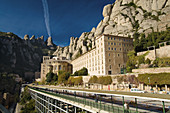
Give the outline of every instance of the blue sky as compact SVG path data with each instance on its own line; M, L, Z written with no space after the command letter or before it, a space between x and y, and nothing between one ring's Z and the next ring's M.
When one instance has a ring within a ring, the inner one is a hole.
M61 46L65 46L69 45L70 37L78 37L80 36L82 32L87 32L91 31L92 27L96 27L99 22L103 19L102 12L103 8L105 5L114 3L115 0L47 0L48 4L50 20L49 22L51 31L52 38L54 43ZM31 37L33 35L37 36L35 37L45 36L45 39L47 39L48 35L45 24L43 7L42 2L41 0L0 0L0 31L5 32L12 32L16 34L20 37L23 38L25 34L27 34Z

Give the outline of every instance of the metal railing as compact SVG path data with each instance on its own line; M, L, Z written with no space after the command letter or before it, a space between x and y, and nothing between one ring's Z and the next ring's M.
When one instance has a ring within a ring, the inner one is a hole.
M29 88L31 89L47 94L51 95L64 99L74 102L76 102L80 104L83 104L85 106L89 106L91 108L97 108L97 109L106 111L116 113L136 113L136 111L128 109L124 109L123 105L122 107L115 106L112 104L107 103L107 104L101 101L101 97L100 97L98 102L96 102L92 100L86 98L82 98L74 96L70 96L63 94L56 93L51 91L45 91L43 90L30 87Z

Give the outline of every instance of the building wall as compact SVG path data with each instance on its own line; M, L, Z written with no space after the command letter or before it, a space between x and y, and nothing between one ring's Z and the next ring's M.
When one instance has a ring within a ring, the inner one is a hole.
M145 57L146 60L147 58L151 60L155 60L156 57L162 58L165 57L170 57L170 53L169 55L170 51L170 45L166 45L168 46L164 46L159 48L155 50L149 50L148 56L147 54ZM142 51L144 52L138 52L137 55L138 56L145 54L147 51Z
M103 35L96 38L95 43L96 47L79 57L74 60L73 59L71 63L73 66L73 73L85 67L88 69L88 73L91 75L102 75L115 74L120 73L121 68L125 67L126 66L127 56L127 52L133 49L133 40L129 38L125 37L116 36L108 35Z
M43 56L43 63L41 63L41 80L45 80L46 76L47 73L51 71L56 74L58 74L58 71L61 71L59 70L67 72L72 73L72 65L68 62L70 61L65 60L61 60L53 57L54 58L50 58L50 56Z
M142 73L140 74L149 73L170 73L170 67L163 67L161 68L153 68L139 69L133 69L132 72L135 73Z
M133 40L125 37L112 36L106 35L105 38L105 52L106 68L106 72L107 76L108 74L115 74L120 73L121 69L122 68L126 67L126 63L128 58L127 57L128 50L129 51L133 49ZM110 70L110 73L109 72Z

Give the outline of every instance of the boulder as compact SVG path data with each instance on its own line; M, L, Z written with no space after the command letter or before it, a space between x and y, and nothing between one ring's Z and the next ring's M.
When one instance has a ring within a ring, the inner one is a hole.
M108 16L104 17L104 18L103 22L106 23L108 22L110 17Z
M86 46L82 46L82 53L86 53L87 51L87 47Z
M111 34L114 28L112 25L107 25L109 26L106 26L104 30L104 34Z
M32 37L30 39L31 42L35 42L35 35L32 35Z
M101 25L103 26L99 26L101 27L97 29L95 33L95 36L97 36L101 35L104 31L104 29L106 25Z
M91 33L94 33L96 29L95 28L94 26L91 31Z
M29 35L26 34L24 37L24 40L28 40L29 39Z
M122 0L122 4L125 5L123 4L128 4L133 1L131 0Z
M53 46L52 38L50 37L48 37L47 42L47 46Z
M111 13L112 6L113 5L109 4L105 6L104 5L103 12L103 17L109 16Z

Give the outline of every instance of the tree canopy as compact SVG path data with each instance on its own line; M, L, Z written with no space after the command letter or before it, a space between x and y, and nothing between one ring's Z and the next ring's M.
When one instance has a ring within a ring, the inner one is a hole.
M83 68L77 71L72 75L74 76L87 76L88 75L88 71L87 68L83 67Z

